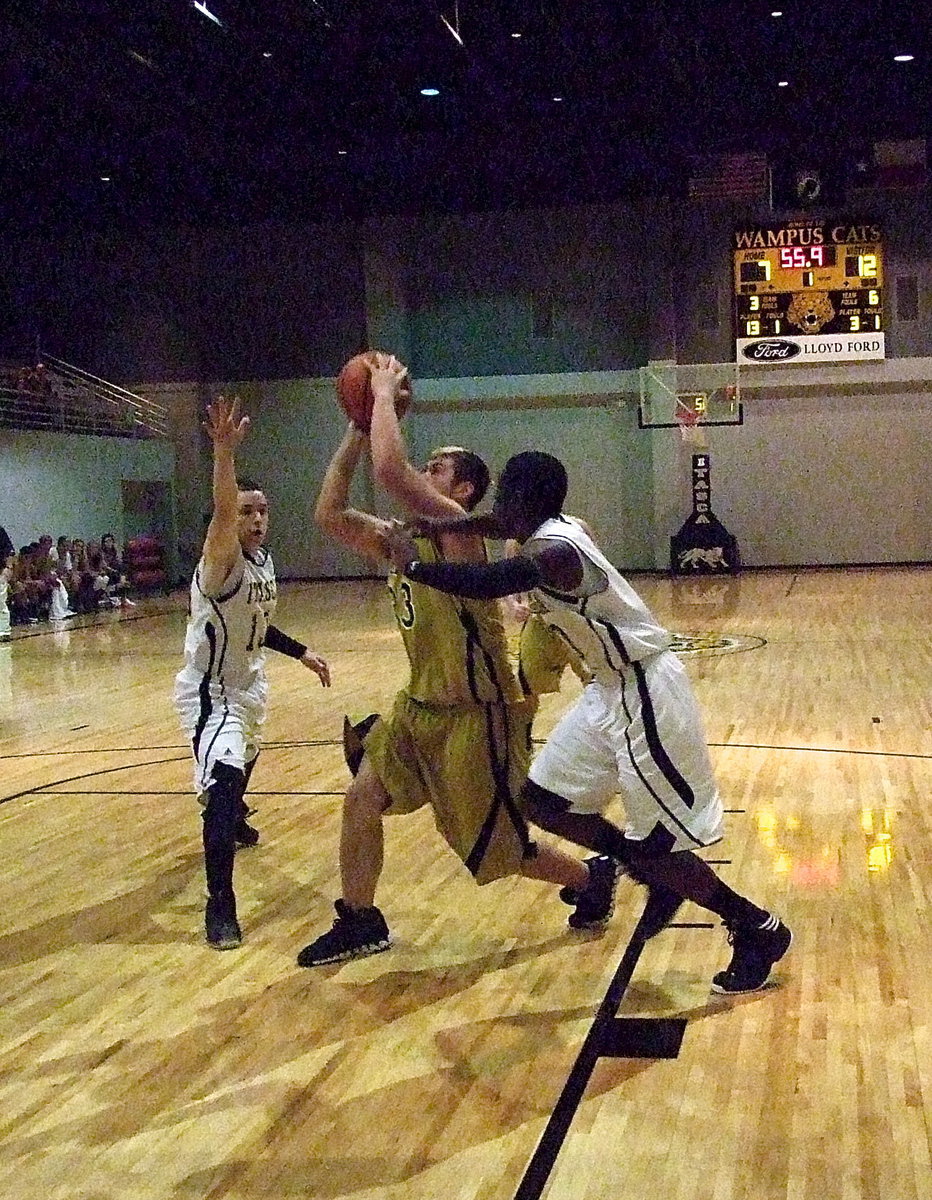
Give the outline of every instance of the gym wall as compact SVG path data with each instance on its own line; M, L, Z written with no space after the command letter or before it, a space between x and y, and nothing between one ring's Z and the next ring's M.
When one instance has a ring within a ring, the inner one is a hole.
M314 492L341 428L330 382L344 360L366 343L395 349L412 364L420 402L405 423L414 453L421 457L437 441L471 441L499 466L509 452L535 443L568 458L573 478L570 505L593 522L619 564L629 569L666 566L667 540L688 512L688 468L674 432L635 429L636 367L654 358L714 362L732 358L730 316L730 231L735 222L773 217L740 209L704 209L667 199L632 205L381 220L349 225L151 233L143 240L22 249L5 263L7 289L57 341L49 348L77 364L152 395L174 397L182 537L188 559L195 551L209 498L209 452L198 426L209 392L236 386L257 415L245 457L251 471L272 478L279 566L284 576L358 574L361 565L321 539L309 524ZM921 459L932 416L932 198L925 192L860 196L852 215L877 219L884 231L887 260L888 360L813 373L801 383L792 372L748 381L743 428L712 430L713 506L740 541L747 566L932 560L929 475Z

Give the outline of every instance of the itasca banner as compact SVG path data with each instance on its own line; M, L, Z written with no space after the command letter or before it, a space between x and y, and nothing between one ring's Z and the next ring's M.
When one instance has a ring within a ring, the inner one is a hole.
M865 335L838 333L824 336L808 335L767 338L738 338L736 345L738 361L743 364L778 365L791 362L796 365L824 362L843 362L885 359L885 336L882 332Z

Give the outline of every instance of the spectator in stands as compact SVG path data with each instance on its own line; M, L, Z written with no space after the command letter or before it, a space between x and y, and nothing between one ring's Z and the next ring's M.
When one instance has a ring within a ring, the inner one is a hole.
M25 401L35 396L35 384L32 369L28 367L21 367L17 374L16 381L16 387L18 398Z
M72 570L68 588L71 599L72 608L81 613L87 613L97 611L97 596L94 585L94 576L91 570L86 545L83 539L75 539L72 545Z
M75 614L70 609L68 592L53 556L54 551L51 536L46 534L41 537L37 543L32 543L21 551L22 568L20 577L28 603L28 619L46 620L58 620Z
M122 562L120 554L115 542L115 538L113 534L108 532L102 536L100 543L100 547L103 558L109 570L122 574Z
M56 412L59 407L60 398L51 376L44 364L38 363L33 372L34 389L40 405L50 414Z
M21 548L14 562L12 576L10 580L8 602L14 623L27 623L34 624L47 615L51 597L51 587L41 576L37 569L38 543L31 543Z
M57 569L53 539L50 534L45 533L40 536L32 562L32 574L39 586L38 590L41 597L39 619L51 619L50 610L54 607L58 618L68 609L68 595Z
M74 539L70 544L70 567L66 583L70 594L74 597L79 587L81 572L86 564L86 553L84 544L81 539Z
M21 571L20 556L18 552L11 557L8 581L7 598L7 605L9 609L12 624L25 624L28 620L28 600L24 583L21 577Z
M106 533L101 540L101 553L104 564L110 578L111 589L111 595L117 598L122 606L135 607L134 602L130 600L127 594L129 585L123 562L112 533Z
M36 570L41 574L47 573L55 563L53 540L50 534L46 533L41 535L38 541L35 559Z
M33 368L25 366L19 370L16 377L16 410L25 418L29 418L40 425L47 424L59 415L61 399L52 376L44 364L40 363Z
M118 606L120 601L113 593L109 574L98 544L92 541L88 546L88 570L91 580L91 586L93 597L93 608L99 609Z
M71 608L69 593L58 570L54 566L49 573L48 579L51 589L48 619L52 622L60 621L75 616L75 611Z
M67 583L67 577L72 572L73 566L71 553L72 547L71 540L63 535L58 538L52 554L53 559L59 572Z

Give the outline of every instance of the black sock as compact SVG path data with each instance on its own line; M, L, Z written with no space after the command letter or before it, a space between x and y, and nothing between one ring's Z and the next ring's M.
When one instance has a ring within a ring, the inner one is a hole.
M527 818L534 824L568 841L599 854L620 858L624 854L625 840L621 830L599 814L554 813L531 810Z
M735 892L720 880L704 907L721 916L728 927L739 926L756 929L761 927L770 915L768 911L760 908L744 897Z
M216 764L213 771L213 781L208 789L206 803L203 813L203 844L207 889L210 896L231 898L233 894L233 874L235 851L235 832L243 800L245 779L242 771L224 764Z

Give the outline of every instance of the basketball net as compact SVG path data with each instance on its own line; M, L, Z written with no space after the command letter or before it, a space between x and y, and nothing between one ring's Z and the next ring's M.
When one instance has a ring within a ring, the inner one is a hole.
M707 444L707 439L704 428L699 425L699 412L693 407L677 397L675 419L680 429L681 441L685 446L695 449L705 448Z

